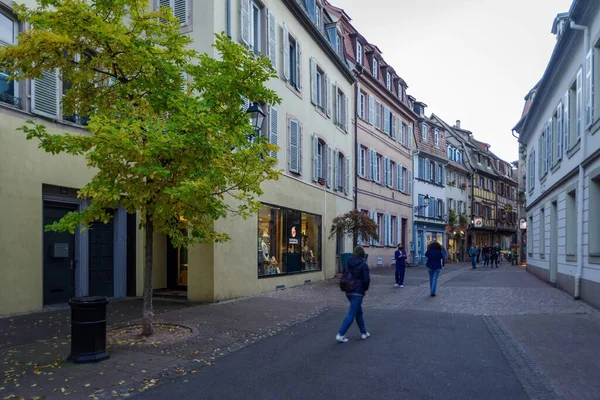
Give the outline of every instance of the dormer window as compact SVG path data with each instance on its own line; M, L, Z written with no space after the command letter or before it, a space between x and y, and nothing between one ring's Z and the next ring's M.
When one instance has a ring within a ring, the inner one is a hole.
M336 30L336 51L341 57L343 54L343 38L340 32Z
M403 101L403 89L401 84L399 82L398 84L398 99L399 97L400 101Z
M363 49L363 48L360 42L357 41L356 44L356 60L358 65L362 65Z
M391 84L392 78L391 80L391 75L388 71L386 74L386 88L389 90L391 90L392 86L391 87L392 82Z
M378 62L376 58L373 58L372 73L374 78L378 79L378 73L379 71L378 66Z
M428 126L424 123L422 123L421 132L422 130L422 138L423 142L427 142L428 140Z

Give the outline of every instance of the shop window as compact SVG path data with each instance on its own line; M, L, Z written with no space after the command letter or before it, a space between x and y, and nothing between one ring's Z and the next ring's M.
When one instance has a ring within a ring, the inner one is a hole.
M322 269L321 250L321 216L290 209L268 205L263 205L258 217L258 276L261 277L285 274L318 271Z

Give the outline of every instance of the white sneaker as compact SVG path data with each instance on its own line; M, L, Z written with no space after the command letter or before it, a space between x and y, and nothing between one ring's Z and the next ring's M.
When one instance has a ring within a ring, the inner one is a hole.
M363 334L362 333L361 338L364 340L370 337L371 336L369 332L367 332Z
M399 286L402 288L405 286L401 285Z
M399 285L397 283L393 286L398 287L399 287Z
M336 335L336 340L341 343L345 343L349 341L350 340L346 338L346 337L339 334Z

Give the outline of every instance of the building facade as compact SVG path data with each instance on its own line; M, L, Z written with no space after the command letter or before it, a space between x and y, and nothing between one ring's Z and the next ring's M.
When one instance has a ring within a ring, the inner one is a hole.
M414 263L421 264L426 262L425 252L430 242L436 241L445 246L446 242L446 229L447 219L445 186L446 186L447 147L444 127L433 119L425 116L426 105L422 102L415 101L413 108L418 117L418 121L415 125L414 137L416 148L414 155L414 162L415 168L413 197L414 207L413 242L412 250Z
M415 114L409 107L406 93L407 85L391 66L386 63L379 49L364 38L350 23L349 17L340 10L328 4L327 9L343 23L346 57L349 64L356 72L358 79L354 89L356 109L354 120L356 132L357 185L356 202L357 208L371 217L379 225L379 241L360 243L367 248L369 256L368 262L372 266L389 266L393 261L393 255L397 244L402 243L408 251L412 228L412 139Z
M529 271L571 294L596 306L600 306L600 224L594 223L600 216L600 188L600 86L597 82L595 71L600 61L600 8L598 2L589 0L574 0L568 13L559 14L554 22L552 31L558 36L555 48L527 113L514 128L519 135L519 140L527 149L527 267Z

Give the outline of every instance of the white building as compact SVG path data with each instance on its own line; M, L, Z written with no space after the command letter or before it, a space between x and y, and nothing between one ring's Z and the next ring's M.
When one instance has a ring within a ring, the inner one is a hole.
M528 112L513 129L520 134L520 142L527 147L527 267L529 271L568 292L596 306L600 306L600 226L597 222L600 217L600 136L600 89L594 70L600 64L600 2L591 0L574 0L568 13L559 14L554 22L552 32L558 36L555 48Z

